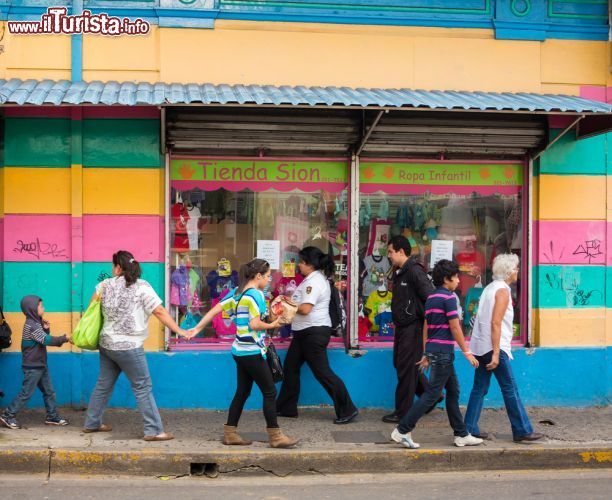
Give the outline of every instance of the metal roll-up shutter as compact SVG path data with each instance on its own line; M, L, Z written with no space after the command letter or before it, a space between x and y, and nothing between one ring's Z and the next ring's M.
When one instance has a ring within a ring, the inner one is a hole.
M425 157L443 155L447 159L467 157L502 158L512 158L523 157L529 152L541 148L546 138L546 117L538 115L524 115L483 113L433 112L429 111L420 113L408 112L390 112L383 115L363 149L362 156L406 156Z
M167 146L175 154L236 155L255 156L262 154L269 156L346 156L359 137L359 112L347 110L303 109L259 109L234 107L229 109L209 108L172 108L167 111Z
M193 107L167 107L166 116L166 144L169 150L176 154L267 156L346 156L357 150L380 111L375 109L297 108L227 107ZM485 158L489 159L524 158L527 154L543 147L547 136L546 115L504 113L443 111L391 110L383 113L362 149L361 157L462 158Z

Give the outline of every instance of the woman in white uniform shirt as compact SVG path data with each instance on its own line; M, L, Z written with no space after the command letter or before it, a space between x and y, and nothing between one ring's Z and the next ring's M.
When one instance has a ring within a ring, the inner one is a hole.
M300 387L300 370L305 361L308 365L316 378L333 400L336 416L335 423L340 424L349 423L359 414L349 395L344 382L330 369L327 350L332 331L329 310L331 291L328 276L332 274L334 266L332 259L318 248L310 246L302 249L299 253L298 269L305 278L294 293L293 300L299 305L297 314L292 324L293 338L287 353L284 364L285 377L277 401L277 409L279 416L297 418Z

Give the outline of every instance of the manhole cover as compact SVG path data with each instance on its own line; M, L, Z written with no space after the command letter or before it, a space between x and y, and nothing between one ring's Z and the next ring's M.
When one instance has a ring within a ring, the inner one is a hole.
M385 444L389 442L390 438L386 436L380 431L333 431L331 434L336 443L362 443Z

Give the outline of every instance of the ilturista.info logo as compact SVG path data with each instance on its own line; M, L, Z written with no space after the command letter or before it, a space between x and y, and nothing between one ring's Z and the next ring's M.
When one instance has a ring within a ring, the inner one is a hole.
M95 14L88 10L84 10L82 14L74 15L68 15L66 7L51 7L47 9L47 13L42 15L40 21L7 21L9 33L19 35L54 34L70 35L75 34L94 34L110 36L133 35L146 35L150 30L150 23L141 19L120 18L103 13Z

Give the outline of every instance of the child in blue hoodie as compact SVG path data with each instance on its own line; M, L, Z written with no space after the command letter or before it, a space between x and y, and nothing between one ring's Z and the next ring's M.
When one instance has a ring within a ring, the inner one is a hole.
M21 345L22 351L22 367L24 374L22 388L19 394L0 416L0 423L11 429L20 429L21 425L16 418L17 413L26 405L37 387L42 391L47 414L45 424L62 426L68 425L68 421L58 415L55 392L52 385L47 365L47 346L54 346L59 347L69 340L68 335L54 336L50 335L50 327L49 322L43 319L44 309L41 297L29 295L21 299L21 308L26 318L24 326Z

